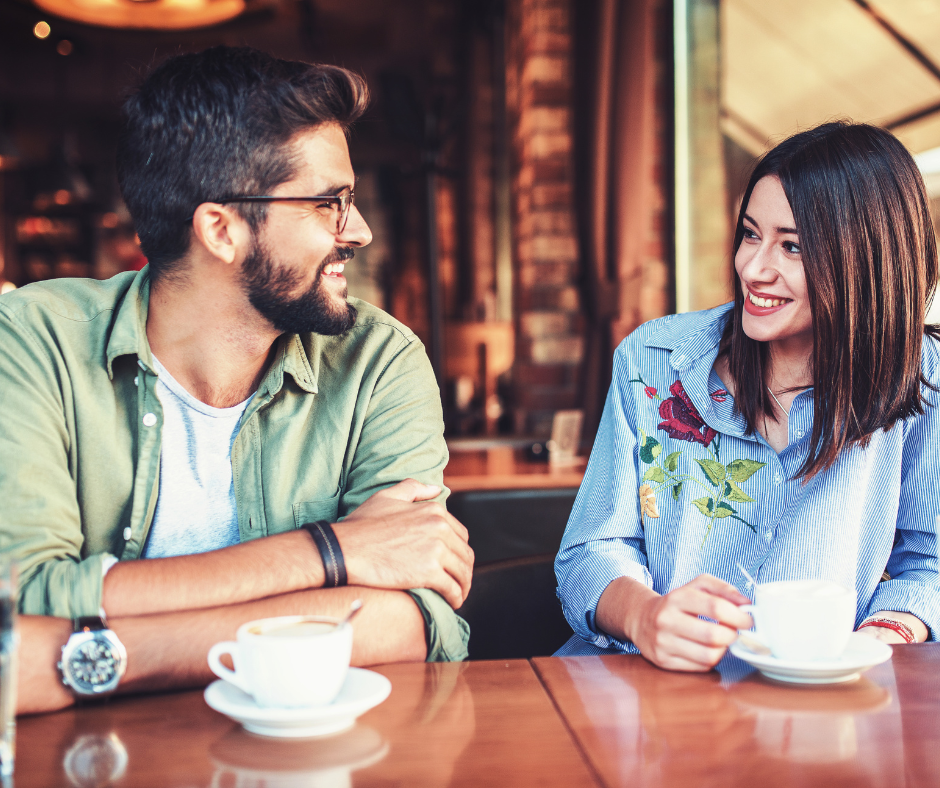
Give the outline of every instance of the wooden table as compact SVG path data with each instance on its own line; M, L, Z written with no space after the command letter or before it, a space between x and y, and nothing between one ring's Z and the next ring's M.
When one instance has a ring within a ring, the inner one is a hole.
M252 736L206 706L199 691L113 700L105 705L19 719L16 787L83 786L323 786L697 786L756 788L766 786L940 786L940 644L895 647L893 660L868 672L861 681L845 686L793 687L767 682L730 657L717 673L699 675L662 672L639 657L595 657L379 667L394 685L390 699L362 717L352 731L322 740L284 741Z
M528 661L393 665L376 668L392 681L392 693L384 703L362 716L353 730L323 740L289 741L256 737L205 705L201 691L135 698L115 698L105 705L19 719L15 788L86 785L246 788L250 786L442 786L596 785L590 771ZM123 763L123 776L110 783L107 777Z
M701 675L663 672L636 657L543 658L533 660L535 668L604 786L702 786L754 788L831 786L940 786L940 644L895 646L892 660L867 672L854 684L809 687L789 686L765 680L732 657L726 658L724 672Z
M587 460L583 458L576 458L576 464L568 466L554 466L546 462L527 459L524 450L508 447L497 447L484 449L452 451L449 462L444 471L444 483L454 492L482 490L533 489L579 487L583 479Z

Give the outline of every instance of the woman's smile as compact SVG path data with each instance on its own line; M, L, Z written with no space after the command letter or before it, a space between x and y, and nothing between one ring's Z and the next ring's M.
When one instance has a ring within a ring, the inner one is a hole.
M766 294L751 290L745 286L745 296L744 309L750 314L757 316L763 316L771 314L791 303L794 299Z

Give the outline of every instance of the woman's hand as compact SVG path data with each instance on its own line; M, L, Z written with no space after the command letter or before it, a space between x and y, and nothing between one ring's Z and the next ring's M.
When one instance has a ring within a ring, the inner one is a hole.
M631 640L650 661L664 669L702 672L710 670L723 656L727 648L737 638L737 629L749 629L753 624L750 615L740 610L738 606L751 602L731 585L708 574L703 574L685 585L662 596L632 578L624 577L614 581L606 588L599 601L596 614L598 626L618 638ZM702 620L698 616L704 616L716 622Z

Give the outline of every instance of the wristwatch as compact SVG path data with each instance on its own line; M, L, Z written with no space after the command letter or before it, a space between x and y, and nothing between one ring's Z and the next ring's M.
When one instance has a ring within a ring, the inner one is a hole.
M73 633L62 649L62 657L57 666L61 674L62 682L77 695L83 697L107 695L115 690L126 669L127 661L126 649L113 631L109 629L103 617L93 616L74 619Z

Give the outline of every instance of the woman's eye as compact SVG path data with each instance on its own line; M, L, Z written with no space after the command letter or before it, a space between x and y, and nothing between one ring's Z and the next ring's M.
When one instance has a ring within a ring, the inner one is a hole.
M801 250L799 244L795 242L790 241L786 241L782 244L785 251L791 254L800 254Z
M758 239L757 234L752 230L744 226L743 231L743 238L746 239L753 240Z

